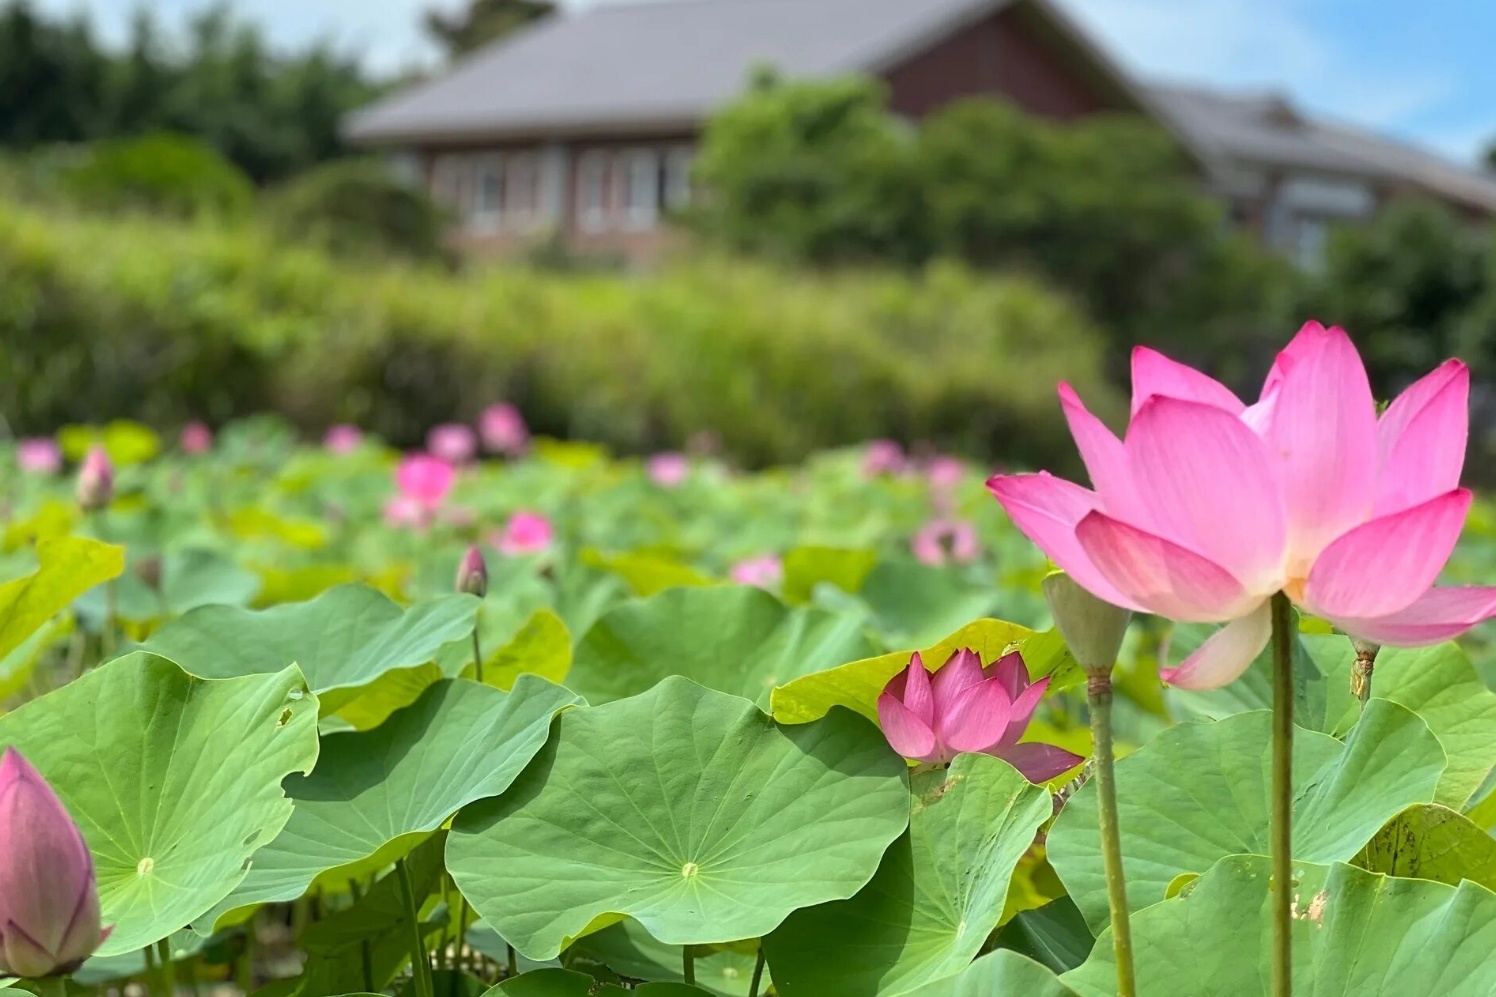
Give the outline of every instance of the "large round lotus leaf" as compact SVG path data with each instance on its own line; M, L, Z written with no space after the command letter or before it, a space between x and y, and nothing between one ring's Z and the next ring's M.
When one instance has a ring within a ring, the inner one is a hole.
M1076 997L1076 993L1066 986L1047 968L1023 955L1007 950L998 950L980 958L956 976L931 983L909 992L907 997Z
M855 661L794 679L772 690L772 714L781 723L803 723L822 717L834 706L843 706L877 721L876 700L891 678L910 664L912 651L901 651ZM920 650L925 666L938 669L957 651L967 647L977 652L985 663L990 663L1017 646L1022 652L1032 677L1053 676L1050 689L1063 688L1071 676L1080 671L1055 630L1039 633L1016 624L985 618L968 624L936 643Z
M769 593L749 585L670 589L647 599L618 606L596 622L580 641L566 684L595 705L637 694L669 675L682 675L707 687L747 697L767 707L770 690L781 683L873 654L876 649L857 620L809 608L788 609Z
M663 944L650 936L637 922L626 920L578 940L568 951L568 958L577 958L601 964L622 977L662 982L680 982L683 978L683 951L681 947ZM757 957L756 948L735 946L712 950L704 948L697 952L694 963L696 985L720 997L744 997L748 994ZM766 967L760 981L759 996L767 993L772 978Z
M1003 604L1002 593L989 583L978 584L947 568L925 565L912 560L880 562L864 579L858 594L871 608L878 628L891 646L921 646L933 643L967 621L991 614Z
M747 701L673 676L641 696L562 714L558 732L504 796L468 807L455 820L448 844L448 867L462 892L492 927L533 960L549 959L600 919L632 916L658 941L675 945L720 943L764 935L797 908L851 896L871 878L885 849L908 825L906 768L871 723L841 710L819 723L779 728Z
M813 997L834 992L842 997L889 997L961 971L979 952L1001 916L1014 868L1052 812L1051 794L1031 784L1007 763L987 755L961 754L948 769L923 773L912 778L909 832L888 850L875 878L854 897L794 912L763 943L781 997Z
M35 573L0 584L0 659L5 657L88 589L120 574L125 566L123 548L83 538L66 537L40 540L35 547L39 567Z
M135 652L115 660L0 719L0 744L18 747L55 787L85 835L96 861L104 921L116 928L99 953L109 955L134 951L183 927L222 899L242 880L252 852L281 831L293 809L280 784L292 772L309 772L317 759L316 704L297 668L223 681L201 681L159 657Z
M443 644L470 634L479 602L474 596L454 594L415 605L406 610L378 591L363 585L340 585L306 602L281 605L257 611L224 606L204 606L166 624L142 646L174 661L193 674L210 679L279 671L294 662L300 665L312 690L319 694L366 685L388 670L418 666L432 659Z
M1192 723L1169 729L1117 764L1117 795L1130 909L1137 910L1165 900L1170 883L1183 873L1201 874L1228 854L1264 854L1269 850L1271 733L1269 712L1251 712L1214 722ZM1411 804L1430 801L1445 765L1445 752L1420 718L1401 706L1380 699L1372 701L1345 744L1327 735L1298 729L1294 737L1294 855L1297 860L1318 862L1351 860L1387 820ZM1095 785L1087 785L1070 800L1048 837L1048 857L1090 925L1098 932L1109 920L1098 828Z
M246 606L261 588L259 575L240 566L225 555L208 550L187 549L168 552L159 561L160 589L151 588L138 572L142 562L133 559L132 569L115 582L115 611L119 617L129 620L149 620L184 614L198 607L209 605ZM107 605L104 589L95 589L79 600L76 606L93 619L102 618Z
M214 919L235 908L264 902L289 900L301 896L317 877L334 869L339 883L391 863L448 820L462 805L503 792L545 742L555 712L578 701L571 692L533 676L523 676L511 693L463 680L443 680L428 687L412 705L395 712L374 730L324 736L321 759L308 777L289 780L286 787L296 807L281 834L256 853L248 877L214 910Z
M1496 992L1496 894L1468 881L1457 888L1429 881L1386 877L1343 864L1321 865L1294 863L1293 988L1294 997L1487 997ZM1154 997L1264 997L1271 992L1269 976L1271 941L1270 859L1262 856L1233 856L1222 860L1180 896L1133 915L1131 924L1138 993ZM1110 997L1117 991L1110 931L1099 937L1090 960L1061 979L1083 997Z
M508 980L489 990L483 997L612 997L616 995L641 994L647 997L704 997L706 991L679 983L648 983L629 990L609 984L600 984L591 976L563 969L540 969Z
M1496 839L1462 815L1442 806L1421 804L1405 810L1387 823L1355 858L1354 864L1367 870L1400 877L1428 879L1454 885L1465 879L1496 889Z

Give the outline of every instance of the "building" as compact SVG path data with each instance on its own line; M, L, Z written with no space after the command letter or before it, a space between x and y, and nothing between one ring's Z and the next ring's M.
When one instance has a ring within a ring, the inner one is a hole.
M669 243L665 216L691 198L690 166L703 121L742 90L754 67L768 63L790 78L865 72L887 81L893 110L916 119L962 96L998 95L1037 115L1066 121L1097 112L1131 112L1153 119L1173 134L1209 188L1227 201L1237 221L1310 263L1333 219L1368 216L1395 193L1418 189L1475 216L1496 215L1496 182L1417 150L1367 133L1311 120L1273 95L1226 95L1179 87L1148 87L1132 79L1049 0L651 0L554 16L474 54L448 72L353 114L345 133L357 145L386 150L459 218L459 239L472 247L503 253L557 232L575 249L647 256Z

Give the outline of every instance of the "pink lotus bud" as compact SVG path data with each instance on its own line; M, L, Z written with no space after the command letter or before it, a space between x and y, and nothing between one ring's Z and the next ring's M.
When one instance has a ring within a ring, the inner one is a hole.
M403 528L423 528L429 524L431 514L427 507L414 499L403 495L397 495L388 500L383 507L383 517L388 526Z
M975 651L964 649L952 655L931 679L918 652L913 655L909 665L887 684L877 703L880 724L891 746L902 755L926 764L947 765L961 752L987 753L1008 761L1033 783L1046 782L1080 763L1084 759L1056 746L1038 743L1019 743L1046 689L1048 678L1032 683L1019 652L1010 653L984 670Z
M62 454L57 444L51 438L31 438L18 441L17 450L17 463L22 470L30 473L51 475L57 473L62 468Z
M481 414L479 420L479 430L485 449L492 453L500 453L510 456L517 456L526 449L529 439L529 431L523 416L515 406L505 403L488 406Z
M76 496L80 506L88 512L106 508L112 500L114 492L114 468L103 446L95 445L87 454L78 474L76 489Z
M213 435L211 429L201 421L193 421L184 426L180 434L179 441L181 447L184 452L195 455L204 453L210 450L213 444Z
M488 588L488 573L485 560L479 546L470 546L465 553L457 572L455 587L457 592L472 594L481 598L485 596Z
M672 452L663 452L650 457L646 463L646 470L649 477L656 485L665 488L675 488L682 484L690 474L690 461L684 454Z
M0 758L0 973L35 979L72 972L103 943L109 932L101 929L101 913L92 857L79 829L44 778L12 747Z
M522 511L513 514L502 533L494 542L501 554L511 557L537 553L549 547L553 539L553 526L545 516L537 513Z
M323 446L331 452L339 454L347 453L357 449L362 444L363 434L358 427L348 424L340 424L330 427L326 432L323 439Z
M425 454L417 454L403 458L396 471L396 480L401 496L427 510L434 510L445 501L455 481L456 473L451 464L444 460Z
M433 427L427 435L427 449L433 455L454 465L468 464L477 454L477 439L472 429L464 424L456 423L449 423Z
M875 477L902 473L907 468L907 462L901 446L893 440L879 439L867 444L862 467L864 475L868 477Z
M978 543L974 527L969 523L963 521L933 520L921 529L911 542L911 549L918 560L926 565L939 566L948 563L966 563L974 560L978 552Z
M734 583L769 588L779 581L783 575L782 561L778 556L770 554L743 560L733 565L730 571L730 576Z

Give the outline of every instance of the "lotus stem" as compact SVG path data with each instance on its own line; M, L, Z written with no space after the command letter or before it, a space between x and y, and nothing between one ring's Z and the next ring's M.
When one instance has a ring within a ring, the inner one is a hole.
M164 937L157 941L157 948L160 962L163 993L168 997L172 997L176 991L175 970L169 938Z
M472 640L475 675L475 680L480 684L484 682L483 671L483 660L480 647L480 641L478 629L478 621L475 619L474 629L472 633Z
M115 580L111 578L104 583L105 611L100 634L100 664L112 657L116 646L114 629L117 616L117 595ZM99 541L109 542L106 524L106 513L104 508L100 508L93 513L95 533Z
M758 997L763 974L765 967L765 955L761 941L756 956L755 965L747 997Z
M241 991L246 995L253 992L253 968L254 952L257 940L256 933L256 917L252 914L244 926L244 948L238 968L238 984Z
M683 947L683 976L685 984L690 985L695 985L695 946L688 944Z
M1136 989L1128 905L1123 864L1115 780L1112 720L1112 690L1111 673L1108 669L1088 672L1087 694L1099 805L1099 821L1111 922L1113 948L1117 971L1118 997L1136 997Z
M1380 649L1380 645L1352 638L1352 642L1355 652L1355 660L1352 671L1351 682L1351 691L1357 698L1363 711L1371 698L1372 690L1372 679L1375 661Z
M413 985L416 997L434 997L430 964L422 936L414 891L407 861L403 858L396 863L396 870L410 928L410 935Z
M463 970L466 941L468 931L470 910L465 899L458 888L457 893L459 905L459 927L456 946L456 968L459 972Z
M507 974L510 978L518 975L516 953L513 945L506 942Z
M35 985L38 997L66 997L67 987L65 977L59 975L37 979L31 982Z
M372 953L369 940L363 937L360 942L360 951L362 974L366 992L374 993L372 961ZM349 880L349 888L355 904L362 900L364 893L362 886L358 880L354 878Z
M1272 757L1271 878L1273 922L1272 997L1290 997L1292 986L1292 813L1293 665L1293 610L1288 596L1280 592L1272 597L1272 638L1274 671Z

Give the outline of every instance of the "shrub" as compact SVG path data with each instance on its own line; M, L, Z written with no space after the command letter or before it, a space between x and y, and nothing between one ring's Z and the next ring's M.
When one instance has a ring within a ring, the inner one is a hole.
M68 219L12 206L0 210L0 340L13 344L0 377L21 387L4 411L17 433L126 414L166 424L277 408L309 431L349 418L407 445L434 422L471 416L496 397L518 401L541 431L600 440L627 451L681 445L697 430L715 430L733 454L754 465L792 459L818 448L889 435L983 455L1062 466L1073 457L1053 390L1062 375L1107 414L1121 406L1101 375L1099 337L1073 309L1029 280L988 278L951 264L917 273L797 274L731 259L702 259L645 277L598 274L558 275L511 267L456 276L430 268L338 261L313 248L284 246L253 228Z
M275 230L291 239L316 243L339 255L402 255L420 259L448 259L442 240L445 222L441 212L423 190L399 179L384 162L375 159L352 159L333 162L313 169L291 181L275 194L268 208Z
M92 207L111 209L145 209L181 216L193 216L206 213L232 215L246 211L252 202L255 191L246 175L207 144L193 138L167 133L157 133L137 138L115 139L98 143L61 177L63 189Z

